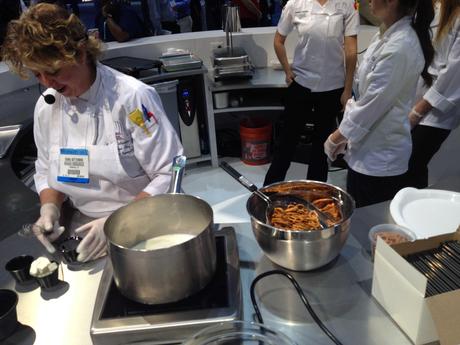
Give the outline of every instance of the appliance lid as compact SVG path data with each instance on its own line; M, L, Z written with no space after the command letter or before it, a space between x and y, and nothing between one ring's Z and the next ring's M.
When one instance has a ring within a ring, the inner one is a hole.
M166 56L162 56L160 59L163 65L163 69L168 72L179 71L183 70L201 68L203 63L201 59L192 54L188 54L186 55Z
M136 77L138 77L140 71L148 70L157 68L160 73L161 61L125 56L121 56L119 57L111 58L103 60L100 62L123 73Z

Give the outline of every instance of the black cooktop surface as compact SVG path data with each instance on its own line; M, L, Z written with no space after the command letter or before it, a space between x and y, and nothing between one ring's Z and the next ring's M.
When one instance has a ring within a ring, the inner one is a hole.
M212 280L204 289L193 295L180 301L172 303L152 305L147 305L133 301L125 297L119 292L113 279L110 286L107 297L104 303L101 316L101 320L107 319L122 318L132 316L142 316L173 313L202 309L225 308L229 306L229 296L227 275L228 271L226 260L226 247L225 242L226 240L224 236L216 236L216 271Z

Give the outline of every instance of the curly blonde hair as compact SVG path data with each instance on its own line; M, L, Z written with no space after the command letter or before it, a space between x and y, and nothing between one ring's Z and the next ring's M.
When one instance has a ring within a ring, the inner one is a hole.
M18 20L10 22L2 49L3 60L9 65L10 69L24 79L28 78L28 70L37 71L55 72L64 65L76 64L81 54L85 51L90 62L95 64L101 53L101 44L99 40L87 35L85 26L81 22L74 14L70 14L63 8L54 4L40 3L26 10Z

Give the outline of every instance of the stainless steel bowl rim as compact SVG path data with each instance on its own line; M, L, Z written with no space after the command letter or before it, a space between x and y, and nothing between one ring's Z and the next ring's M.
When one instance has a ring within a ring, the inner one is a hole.
M339 226L350 219L353 212L345 219L344 219L330 227L324 229L306 230L288 230L275 227L259 220L250 213L250 207L249 203L252 196L257 197L253 194L248 199L246 203L246 209L251 218L257 223L271 229L271 236L284 240L296 239L313 240L316 238L304 238L307 237L317 237L326 238L332 236L341 231L346 231ZM334 189L349 196L353 204L353 210L355 207L355 203L353 198L345 191L342 188L323 182L311 180L289 180L271 184L259 189L263 192L266 189L280 185L291 183L312 183L326 186Z

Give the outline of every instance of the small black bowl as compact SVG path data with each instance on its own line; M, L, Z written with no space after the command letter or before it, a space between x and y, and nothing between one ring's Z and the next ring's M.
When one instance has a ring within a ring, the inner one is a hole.
M59 284L60 281L58 277L59 269L59 265L54 271L49 274L45 276L38 277L34 277L38 283L38 285L42 288L46 289L51 288Z
M10 336L15 330L19 324L17 318L17 313L16 308L18 301L18 295L13 291L5 289L0 289L0 341Z
M67 238L60 242L57 249L61 252L65 259L67 264L70 264L79 263L77 260L78 253L77 253L76 249L83 238L77 236L73 236Z
M27 255L21 255L14 258L7 262L5 266L6 271L8 271L19 284L29 283L33 281L33 278L31 277L29 272L31 264L34 261L34 257Z

